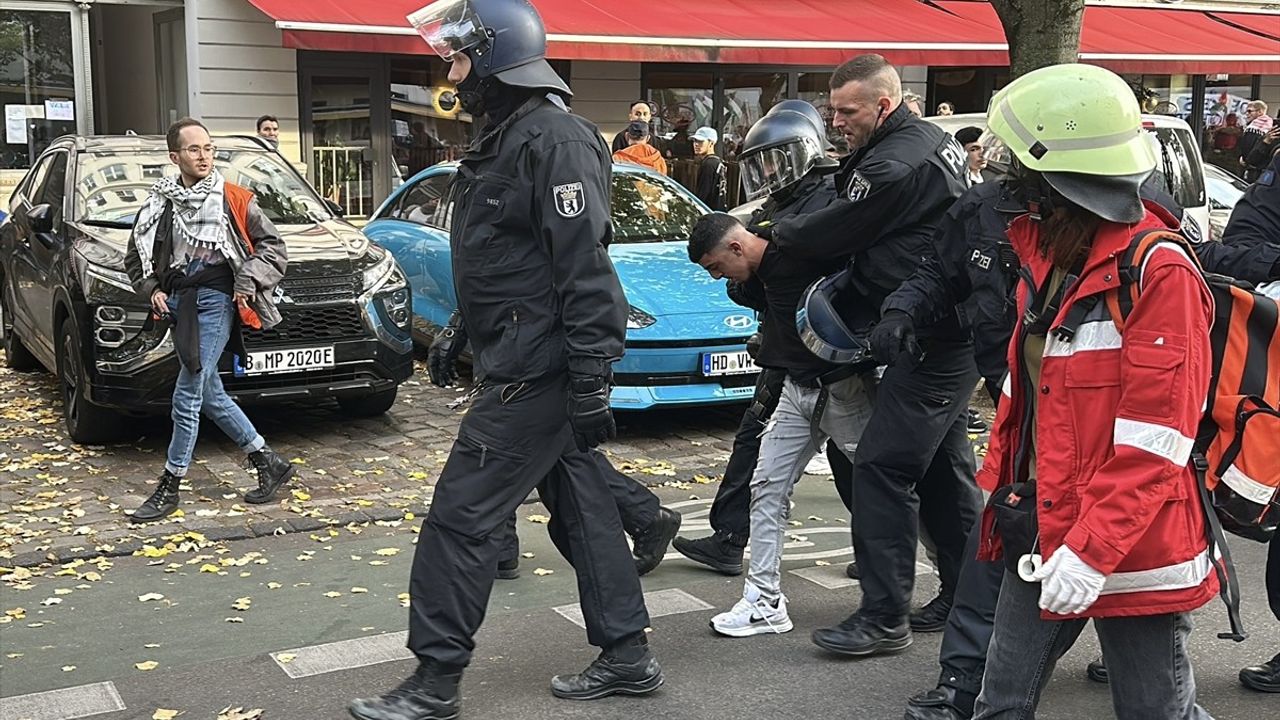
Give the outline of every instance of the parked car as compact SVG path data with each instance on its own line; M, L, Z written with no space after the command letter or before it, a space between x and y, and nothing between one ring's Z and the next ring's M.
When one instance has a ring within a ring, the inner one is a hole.
M37 160L11 196L9 218L0 225L0 322L7 366L19 369L47 368L60 376L68 432L75 442L94 442L109 438L120 426L120 412L162 411L167 407L179 368L170 334L151 322L147 301L134 294L122 262L133 220L152 183L177 169L169 160L164 137L121 136L65 137L55 141ZM241 401L333 397L348 414L362 416L383 413L394 403L398 385L412 374L411 299L406 277L393 257L335 214L333 205L322 200L282 157L250 138L218 137L215 161L224 178L255 191L262 210L281 232L289 252L289 268L275 295L284 320L271 330L244 330L248 359L224 353L218 368L229 394Z
M1165 190L1194 218L1201 228L1210 228L1210 208L1205 186L1205 172L1198 144L1188 124L1179 118L1165 115L1143 114L1142 119L1143 128L1157 153L1157 172ZM986 130L986 116L980 112L947 116L931 116L924 119L951 133L970 125Z
M1221 240L1228 221L1237 202L1249 186L1248 182L1224 169L1207 162L1204 166L1207 192L1209 199L1209 213L1212 239Z
M612 215L615 236L608 250L630 304L625 355L614 367L615 387L610 400L614 408L639 410L660 406L704 405L750 399L758 369L750 360L744 343L758 326L753 314L728 300L723 281L713 280L687 257L687 242L693 223L709 210L686 189L664 176L635 165L615 163L612 170ZM448 232L451 211L449 188L457 163L443 163L430 167L409 180L375 212L364 233L394 254L408 275L414 296L414 336L423 342L445 324L456 307Z

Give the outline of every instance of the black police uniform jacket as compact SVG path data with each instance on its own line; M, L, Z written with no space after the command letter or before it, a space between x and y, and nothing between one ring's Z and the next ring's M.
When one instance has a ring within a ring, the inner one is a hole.
M1197 254L1206 270L1228 275L1257 284L1273 280L1280 280L1280 154L1277 154L1255 183L1247 189L1234 208L1224 232L1221 243L1206 242L1196 247Z
M807 258L831 260L851 255L853 287L877 308L931 253L930 240L944 213L965 190L965 151L952 136L932 124L915 117L903 104L888 116L863 148L844 158L835 179L836 197L826 208L780 221L773 227L773 240L783 251Z
M449 190L453 206L450 232L453 278L459 307L467 329L477 370L484 383L499 384L531 380L566 371L605 376L611 362L623 356L627 302L606 250L613 237L610 212L611 162L607 147L594 126L546 97L534 97L499 125L488 129L468 150Z

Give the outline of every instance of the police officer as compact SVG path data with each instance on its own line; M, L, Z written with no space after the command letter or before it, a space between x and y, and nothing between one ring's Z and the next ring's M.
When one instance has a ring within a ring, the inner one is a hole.
M1234 208L1220 244L1205 243L1203 248L1197 246L1197 253L1203 265L1210 256L1219 272L1257 284L1280 280L1280 153L1277 153L1255 183L1244 193Z
M420 661L415 673L382 697L353 700L349 712L362 720L438 720L456 718L461 711L458 684L486 609L501 546L503 523L536 483L551 513L550 537L576 568L588 641L604 650L582 674L554 676L550 688L557 697L586 700L618 693L643 694L660 687L664 676L646 644L644 629L649 623L638 579L606 481L588 450L615 434L608 400L611 365L623 352L626 301L605 250L611 231L609 208L610 156L595 127L564 109L569 90L545 60L545 31L537 12L525 0L440 0L409 17L426 40L450 65L449 76L466 111L487 121L468 151L448 192L453 208L450 232L455 288L484 385L462 423L420 533L411 574L411 611L408 646Z
M920 520L937 545L943 588L954 588L966 535L978 512L979 496L973 481L973 460L963 415L976 378L968 338L953 314L930 325L926 351L916 365L890 368L883 376L875 400L875 408L854 458L854 545L863 594L861 608L837 627L813 632L814 643L836 653L859 656L901 650L913 642L908 617L915 576L918 504ZM854 152L842 160L836 179L837 198L824 209L757 229L785 252L808 258L829 258L853 253L848 274L851 290L875 308L909 276L930 251L929 240L937 222L964 189L964 151L953 138L935 126L917 119L902 102L901 82L895 70L879 55L862 55L843 64L831 75L833 125L844 134ZM950 600L942 596L934 604L948 605Z
M791 105L777 105L748 131L739 155L740 171L745 195L750 201L767 195L767 201L752 214L751 223L762 227L786 218L806 214L827 206L836 194L831 174L837 164L824 156L825 140L817 111L804 101L784 101L808 106L812 117ZM760 371L752 403L742 418L725 471L708 517L714 534L699 539L676 538L672 546L688 558L729 576L743 572L743 554L750 535L750 484L758 461L761 435L778 402L786 374L782 367L766 367ZM757 277L745 284L730 280L726 286L729 297L742 306L762 312L767 308L763 285ZM759 347L757 357L766 349Z

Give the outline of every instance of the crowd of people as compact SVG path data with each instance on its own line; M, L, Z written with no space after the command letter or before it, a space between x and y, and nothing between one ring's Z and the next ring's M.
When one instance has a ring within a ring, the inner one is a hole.
M613 363L623 354L627 303L608 255L610 163L617 159L664 172L664 153L652 144L648 103L638 102L610 149L592 124L567 110L572 92L546 61L546 33L533 6L508 0L439 0L409 18L448 65L462 109L484 122L453 180L451 237L458 310L432 343L427 360L432 383L452 385L463 348L470 345L476 383L418 539L411 572L408 646L419 662L413 674L384 695L352 700L349 713L362 720L452 720L461 714L460 684L495 581L520 572L514 511L535 487L550 512L549 535L576 571L587 640L601 652L585 670L550 679L554 696L576 700L651 693L666 681L645 630L651 625L638 578L656 568L668 547L722 575L744 575L742 598L710 619L711 633L740 638L794 630L779 569L792 489L812 456L825 452L850 521L859 601L843 623L812 630L812 643L835 656L868 657L903 651L918 632L943 632L938 684L907 701L908 720L1032 717L1055 665L1092 619L1104 653L1090 674L1108 681L1117 718L1204 718L1189 660L1190 612L1213 600L1220 584L1191 453L1211 379L1210 329L1214 308L1201 267L1257 284L1280 281L1280 155L1270 133L1257 140L1272 156L1236 210L1222 243L1205 242L1157 181L1158 160L1142 133L1138 103L1122 78L1096 66L1059 64L1020 76L993 97L985 145L976 127L949 134L918 117L894 67L878 54L859 55L836 68L831 78L832 125L851 151L836 160L822 116L804 101L780 102L748 131L738 154L743 192L764 202L745 223L722 211L703 215L688 237L688 259L725 284L731 300L758 313L762 329L750 348L761 371L710 512L711 536L679 537L680 515L612 466L598 447L616 434L609 399ZM243 325L268 327L278 319L271 292L287 270L285 247L249 192L220 178L207 129L187 118L168 130L170 157L181 172L152 189L128 244L129 278L160 320L172 323L182 370L174 391L174 437L155 492L131 517L141 523L173 513L203 412L242 447L259 472L248 502L269 502L293 474L220 386L215 360ZM1120 281L1119 255L1144 231L1166 232L1143 258L1122 317L1099 298ZM999 408L980 472L968 437L966 407L980 381ZM687 137L710 179L698 193L713 211L726 209L714 129L701 127ZM942 581L938 597L915 602L917 545L924 543ZM1240 674L1251 689L1280 693L1280 655ZM1280 541L1272 541L1267 569L1271 606L1280 620ZM258 129L268 139L279 123L264 117Z

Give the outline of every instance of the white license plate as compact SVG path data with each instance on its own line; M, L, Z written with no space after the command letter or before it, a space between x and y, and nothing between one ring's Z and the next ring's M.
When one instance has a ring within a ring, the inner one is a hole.
M320 347L299 348L259 351L247 353L247 358L237 360L235 364L235 375L240 376L276 373L285 373L330 368L335 365L333 345Z
M702 361L702 372L704 376L716 376L746 374L755 372L760 369L755 365L748 352L744 351L731 352L703 353L701 357Z

